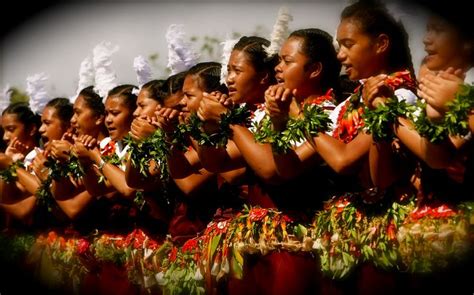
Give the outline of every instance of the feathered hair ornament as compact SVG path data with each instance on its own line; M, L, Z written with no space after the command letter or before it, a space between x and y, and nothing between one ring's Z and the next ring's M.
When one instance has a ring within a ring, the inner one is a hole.
M76 94L75 96L70 98L70 102L74 105L75 100L79 94L81 90L82 90L87 87L91 86L95 84L95 75L94 68L91 57L87 56L81 63L79 71L79 80L77 89Z
M109 42L104 41L95 46L93 50L93 65L95 69L95 84L94 91L105 100L109 91L114 88L117 84L116 80L117 78L112 68L112 64L111 55L119 50L119 46L114 46Z
M222 48L222 58L221 65L222 65L220 77L220 83L226 85L226 80L228 72L227 73L227 68L232 51L235 45L238 41L237 39L231 39L223 42L221 42Z
M333 39L332 43L337 53L338 51L339 53L340 45L339 47L339 42L337 40L337 28L336 28L333 38Z
M166 38L168 45L168 63L167 67L171 70L171 75L187 70L196 64L199 58L199 54L196 53L192 48L190 43L185 42L184 38L185 34L183 28L185 27L182 25L173 24L169 26L166 34Z
M11 98L11 90L12 90L9 84L7 84L2 90L0 94L0 115L2 114L5 109L9 106Z
M293 18L289 11L287 7L280 7L277 19L273 27L273 31L272 31L270 40L271 44L267 47L265 49L267 56L271 56L278 53L282 45L286 39L288 34L289 28L289 22L293 20Z
M47 92L45 88L45 83L48 78L45 73L38 73L31 76L28 76L26 80L27 84L26 91L29 97L29 105L31 110L35 113L41 115L42 112L49 99L48 95L47 97Z
M132 92L133 94L138 95L138 93L142 86L146 83L152 80L152 72L150 64L148 62L143 56L139 55L140 56L135 57L133 65L135 71L137 75L138 85L139 83L139 89L134 88Z

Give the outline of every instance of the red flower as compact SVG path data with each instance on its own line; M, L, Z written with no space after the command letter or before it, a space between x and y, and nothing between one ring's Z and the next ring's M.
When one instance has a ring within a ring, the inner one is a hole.
M186 241L182 247L183 254L184 253L189 252L193 252L191 251L198 249L198 239L196 238L192 238L194 239L188 239L190 240Z
M259 208L252 208L249 213L249 218L252 222L261 220L267 215L268 211L267 209Z
M393 92L395 90L403 87L414 90L416 87L415 83L411 76L411 73L407 70L403 70L405 71L401 71L393 73L387 77L387 78L384 82L385 85L392 89Z
M333 101L334 99L333 90L331 87L325 94L316 98L315 98L305 104L315 105L319 105L326 101Z
M178 251L177 247L173 247L169 255L169 259L171 263L172 262L176 261L177 257L177 251Z
M115 154L115 141L110 140L106 146L101 150L101 155L104 156L111 156Z
M80 254L84 254L89 248L89 243L88 241L84 239L80 239L78 242L77 247L77 253Z

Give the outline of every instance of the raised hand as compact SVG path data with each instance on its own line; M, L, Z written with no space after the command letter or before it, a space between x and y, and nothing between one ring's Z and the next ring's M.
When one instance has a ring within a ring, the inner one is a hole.
M43 181L47 178L48 174L48 169L45 165L45 164L47 160L48 153L47 151L43 151L43 152L37 148L35 148L36 152L36 156L33 160L29 168L30 168L41 181Z
M51 151L50 155L54 158L61 161L65 161L69 160L70 152L72 148L73 144L67 140L53 140L50 145L50 151Z
M152 119L148 117L137 117L132 121L130 133L133 139L138 140L142 140L150 136L156 131L157 127L152 123Z
M366 106L370 108L376 108L380 104L385 104L386 99L393 96L393 92L390 88L385 85L385 81L387 78L387 74L381 74L374 76L364 80L364 86L362 90L362 98Z
M444 113L447 109L446 104L454 99L459 87L463 82L464 76L461 70L456 70L450 67L448 70L440 72L436 74L430 72L425 74L420 81L418 94L421 98L425 99L428 104L439 112Z
M182 117L182 112L179 111L175 109L163 107L155 113L157 119L156 123L159 127L160 128L168 134L172 133L175 129L175 126L179 123L180 117L181 115Z
M10 157L13 161L13 162L24 159L30 147L24 144L15 137L9 144L6 150L5 149L5 154Z
M203 97L200 102L199 108L197 112L198 117L203 121L208 121L218 123L216 122L220 122L221 115L227 112L232 105L232 101L228 97L227 95L216 91L209 93L203 93Z

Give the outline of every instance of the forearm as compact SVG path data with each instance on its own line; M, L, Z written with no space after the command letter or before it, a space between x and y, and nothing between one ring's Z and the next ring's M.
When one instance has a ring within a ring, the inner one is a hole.
M74 220L84 209L93 199L92 195L87 191L83 191L78 194L70 198L60 200L56 199L57 204L70 219Z
M254 136L246 127L238 125L231 125L232 132L233 134L232 139L240 152L241 155L245 161L255 173L258 176L266 182L275 182L278 178L277 167L275 163L272 148L270 144L261 144L256 142Z
M274 154L274 161L276 165L279 176L286 180L290 180L300 176L303 172L320 163L321 159L314 148L310 143L306 142L295 149L283 154Z
M128 186L126 182L125 176L125 172L118 167L110 163L105 163L107 164L103 165L102 172L109 182L113 188L119 192L119 193L127 198L130 198L134 196L136 190Z
M51 190L52 195L55 199L62 200L70 198L75 193L77 189L76 187L71 181L69 177L65 177L60 179L52 181Z
M433 169L442 169L447 167L452 161L452 156L453 154L452 147L449 141L438 144L433 144L427 139L421 136L415 129L412 123L405 118L399 118L399 124L394 128L395 134L406 147L417 157Z
M34 175L25 170L26 169L19 168L17 171L18 180L25 188L30 194L35 194L40 185L40 180Z
M34 210L36 206L36 199L33 195L15 203L7 204L0 204L0 207L8 214L19 220L24 220L31 215L31 214Z
M372 137L364 133L360 132L352 141L347 144L332 137L326 134L321 133L316 137L314 139L316 151L331 168L338 173L343 174L351 173L359 167L358 165L363 158L368 155L369 150L372 143Z
M191 175L185 178L177 179L172 179L178 187L186 196L191 197L195 197L198 193L201 187L216 174L210 172L203 168L198 171L198 172Z

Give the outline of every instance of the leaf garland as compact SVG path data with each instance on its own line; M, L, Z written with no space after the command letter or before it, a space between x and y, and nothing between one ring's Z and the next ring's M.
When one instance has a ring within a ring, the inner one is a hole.
M420 135L428 139L433 143L438 143L444 141L450 135L457 135L464 136L469 133L469 128L468 119L469 113L474 109L474 85L462 84L455 96L455 99L448 103L447 104L447 110L441 122L437 123L432 122L426 115L426 103L422 102L418 105L419 111L418 117L414 120L415 128Z
M285 153L298 143L304 140L310 140L320 132L328 131L331 121L328 114L319 106L315 104L305 104L303 107L303 116L301 119L295 118L290 118L288 121L284 130L280 132L273 130L273 125L269 116L267 115L259 122L254 125L255 129L254 137L257 142L264 143L270 143L274 151L280 154Z
M58 180L66 177L70 175L75 179L78 179L86 174L84 171L78 160L77 156L71 154L68 162L61 162L49 157L43 166L49 168L48 176L41 184L37 190L35 194L38 204L47 208L50 213L55 203L50 188L53 180Z
M24 168L24 164L22 161L18 160L13 163L6 169L0 171L0 179L4 180L6 183L10 183L14 182L17 178L17 169L20 168Z
M196 114L192 114L189 119L190 131L192 137L197 141L200 146L205 146L222 147L226 146L228 140L231 136L232 131L231 130L230 125L242 125L249 126L251 113L246 105L242 104L241 106L235 107L220 116L219 127L217 131L211 134L208 134L202 130L204 122L200 120Z
M408 104L404 100L400 101L396 98L392 97L384 104L379 104L376 109L371 109L366 106L364 110L363 116L365 123L364 128L367 133L372 134L373 139L377 142L384 141L390 141L394 139L393 128L392 130L393 124L398 124L398 117L404 117L410 114L414 111L414 107Z

